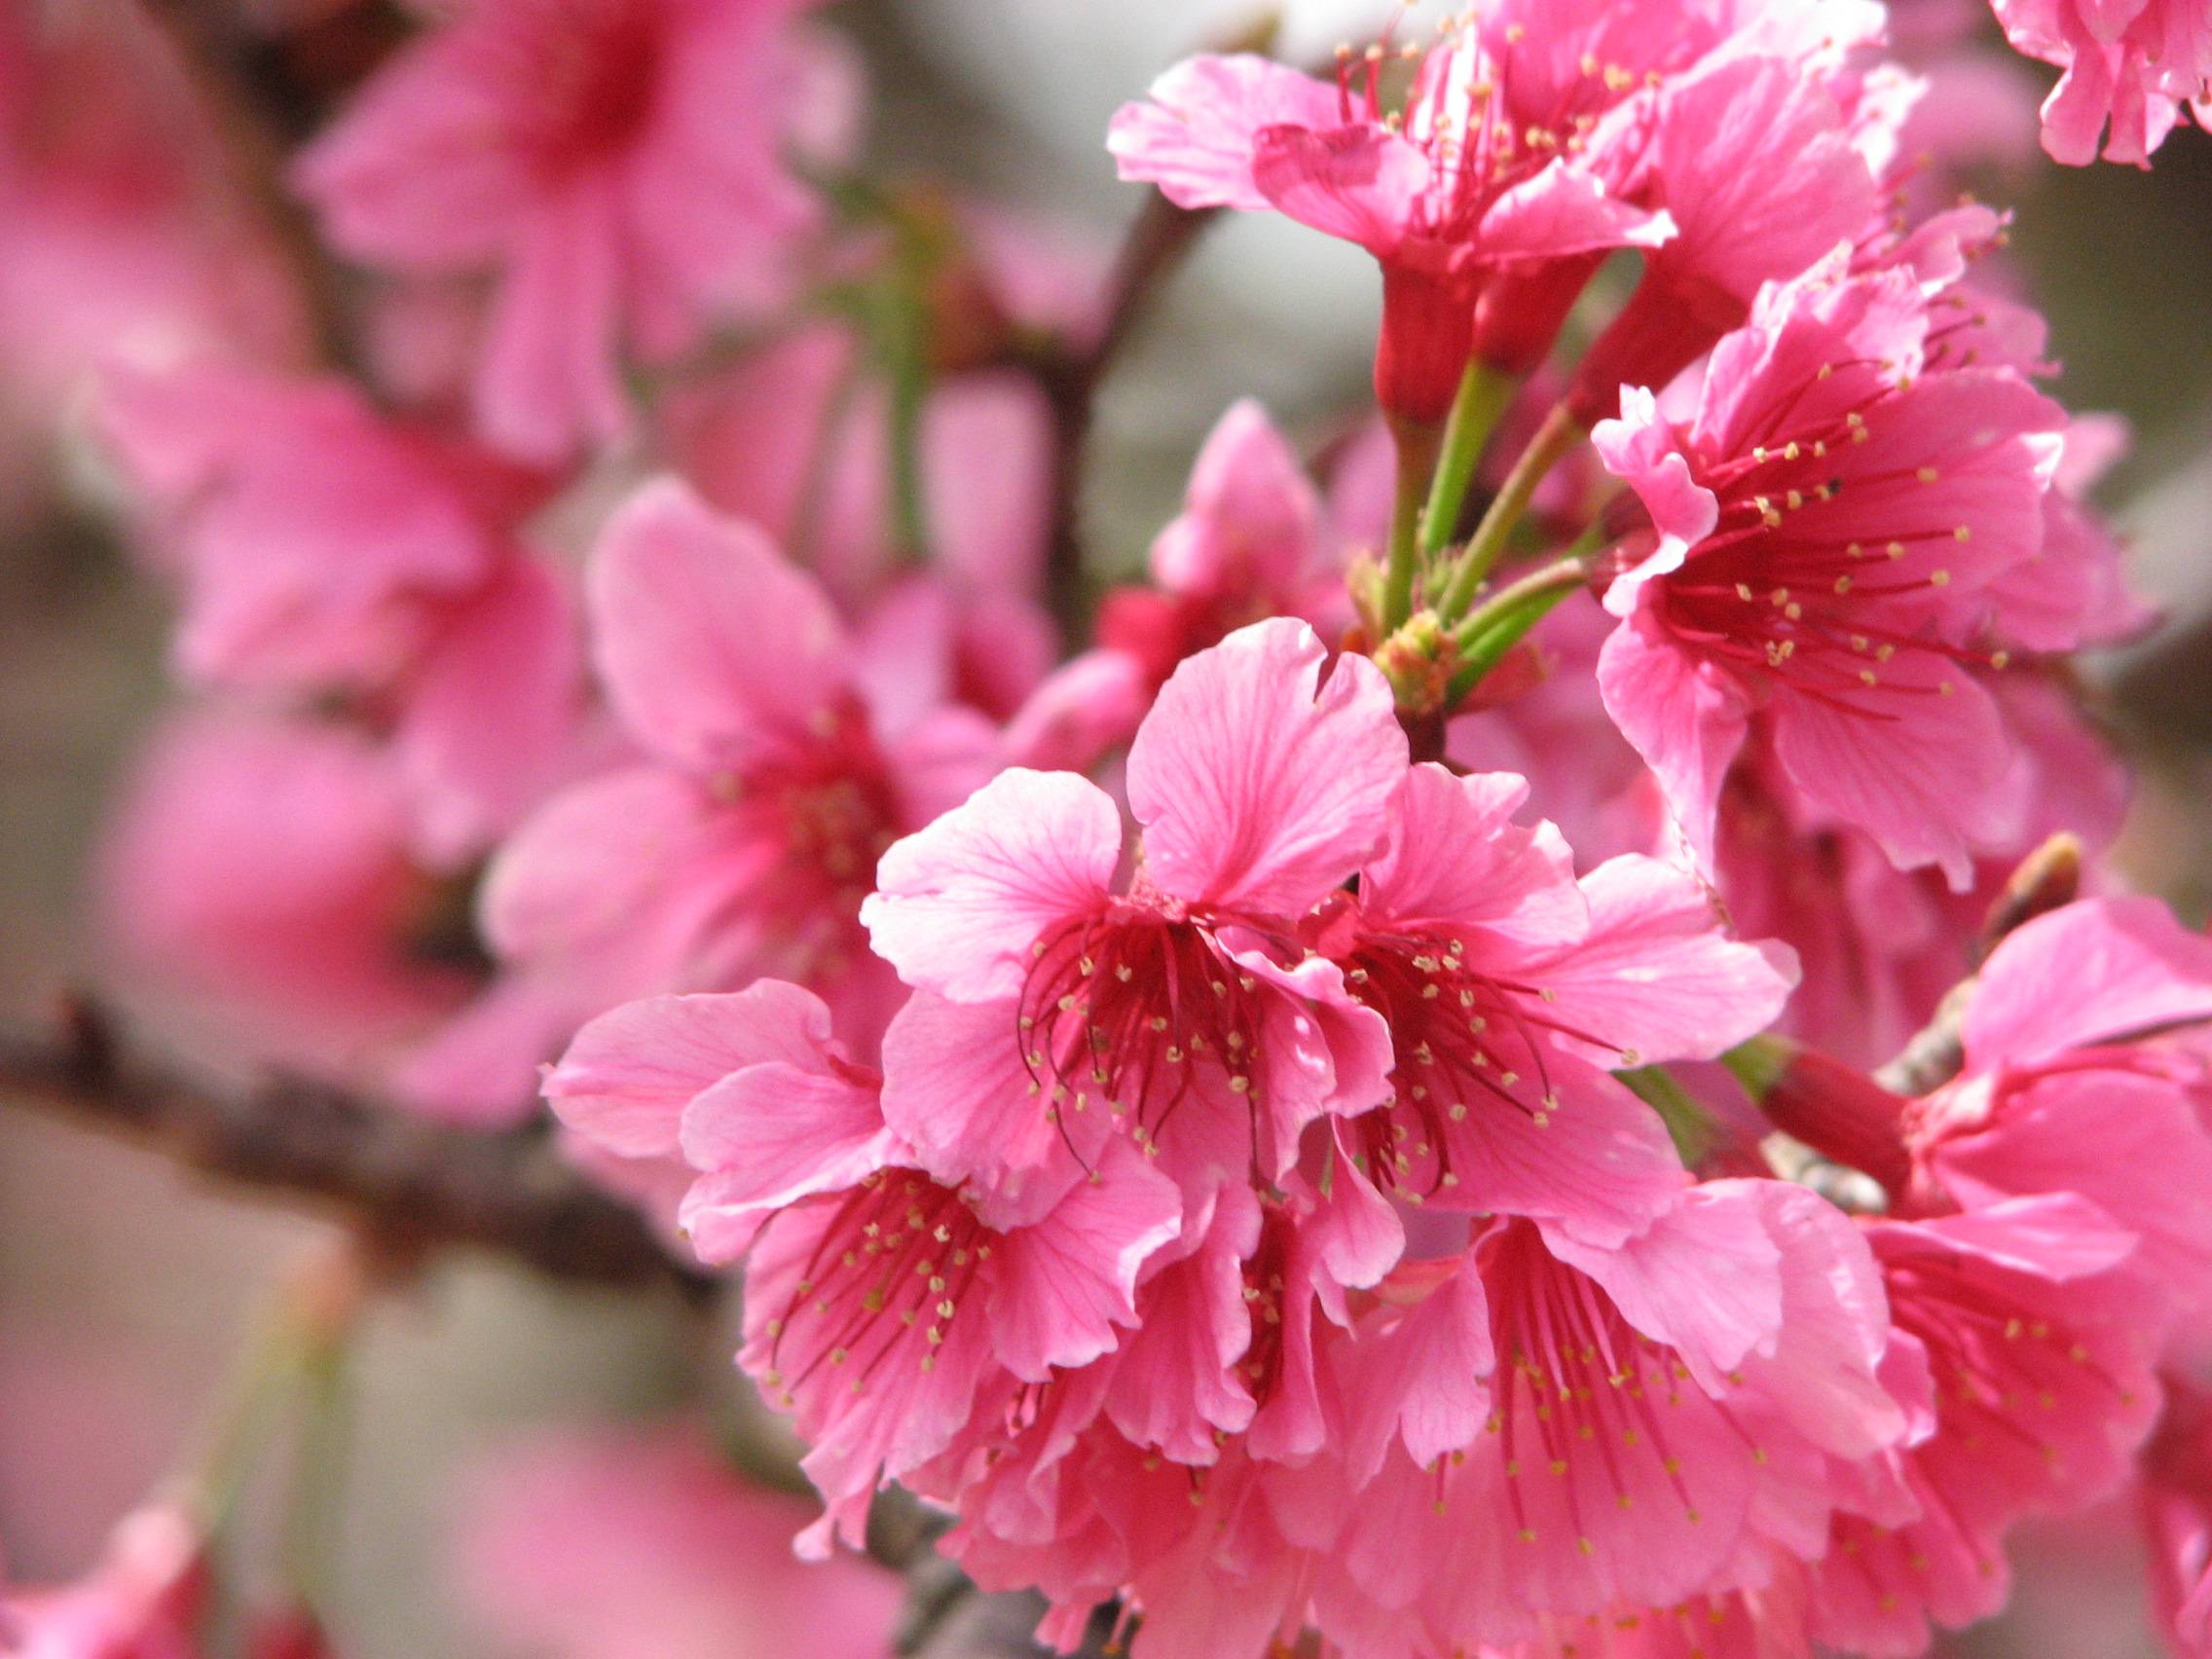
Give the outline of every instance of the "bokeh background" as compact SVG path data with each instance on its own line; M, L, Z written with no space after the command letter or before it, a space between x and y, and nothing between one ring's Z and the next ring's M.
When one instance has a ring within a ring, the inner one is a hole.
M0 1562L24 1580L70 1574L191 1440L276 1274L328 1231L316 1218L209 1188L156 1157L0 1101ZM1986 75L2025 83L2020 129L1986 131L1986 196L2016 207L2012 252L2021 284L2050 315L2059 392L2072 407L2124 415L2137 442L2101 496L2129 537L2136 582L2166 609L2166 626L2147 643L2090 665L2102 710L2141 771L2120 868L2201 922L2212 882L2212 138L2185 129L2147 171L2048 166L2031 148L2038 69L2006 57L1985 30ZM164 601L111 533L112 489L84 428L87 367L118 347L161 351L163 319L136 312L128 290L75 293L37 236L0 221L0 1019L31 1018L61 984L100 977L100 940L84 923L87 865L117 772L164 696ZM516 1425L651 1408L726 1375L727 1332L706 1333L662 1298L555 1288L490 1261L455 1258L378 1309L361 1342L337 1624L360 1659L435 1659L490 1651L458 1614L443 1562L459 1470ZM947 175L1107 247L1141 197L1116 181L1101 139L1110 112L1177 55L1246 21L1245 8L1183 0L848 0L826 14L857 45L875 93L869 144L882 172ZM1361 394L1378 300L1371 265L1354 251L1269 218L1220 224L1171 282L1106 387L1089 453L1084 522L1095 559L1131 566L1172 507L1197 440L1235 395L1258 394L1294 433L1318 441ZM2015 1612L1955 1649L2014 1659L2129 1659L2149 1652L2127 1517L2114 1512L2029 1539ZM149 55L119 109L83 105L72 122L192 126L205 115L124 0L110 6L123 51ZM1371 20L1372 6L1292 5L1281 50L1308 58ZM388 23L377 0L338 1L319 39L369 49ZM1948 19L1904 1L1900 23L1932 33ZM13 133L31 89L0 80ZM22 19L60 0L0 0Z

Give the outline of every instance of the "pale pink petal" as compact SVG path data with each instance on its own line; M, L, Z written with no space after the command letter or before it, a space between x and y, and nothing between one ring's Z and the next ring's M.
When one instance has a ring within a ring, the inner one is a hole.
M666 478L644 487L608 520L586 574L597 667L617 712L641 744L682 765L707 770L741 766L756 756L819 740L817 723L847 681L846 638L825 595L753 528L717 515L683 485Z
M1534 952L1520 968L1528 982L1541 986L1563 1026L1596 1038L1607 1054L1634 1053L1640 1061L1710 1058L1769 1025L1781 1012L1797 978L1794 955L1785 944L1742 942L1726 937L1716 898L1698 877L1655 859L1627 855L1603 864L1580 882L1589 903L1589 931L1584 938Z
M1020 990L1032 958L1032 947L1057 925L1095 910L1105 898L1122 851L1122 823L1112 798L1078 775L1014 769L999 775L962 805L889 848L878 866L878 891L866 900L861 912L876 949L908 982L964 1002L1011 998Z
M1127 768L1128 798L1143 829L1147 870L1162 888L1194 902L1296 916L1349 877L1384 833L1389 801L1409 759L1387 684L1365 657L1345 656L1321 683L1326 648L1306 624L1281 618L1248 627L1184 662L1161 691L1132 746Z
M623 1157L673 1156L681 1150L680 1125L685 1106L707 1088L740 1068L771 1061L811 1063L830 1040L830 1014L817 997L799 986L763 980L740 993L663 996L629 1003L585 1023L544 1078L543 1092L563 1124Z
M1256 55L1193 56L1161 75L1150 88L1150 101L1125 104L1113 118L1107 142L1122 178L1156 183L1169 200L1185 207L1219 205L1257 210L1270 204L1252 179L1253 151L1261 129L1280 125L1333 129L1340 119L1338 92L1332 85Z

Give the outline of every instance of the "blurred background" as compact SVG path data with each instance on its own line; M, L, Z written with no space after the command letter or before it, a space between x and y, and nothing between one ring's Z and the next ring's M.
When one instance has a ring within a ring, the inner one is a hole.
M113 490L83 420L91 366L115 352L160 361L197 330L272 324L239 272L215 267L253 207L202 161L213 113L156 29L128 4L90 0L113 15L107 95L54 98L23 59L0 71L0 142L88 159L170 151L185 176L113 182L182 192L181 244L159 246L26 210L0 212L0 1018L33 1017L61 984L100 977L100 940L84 923L88 860L120 768L166 694L164 597L113 534ZM2125 417L2136 443L2099 492L2131 541L2134 578L2168 617L2150 641L2092 666L2104 713L2141 772L2120 868L2200 923L2212 885L2212 139L2185 129L2159 153L2156 170L2052 167L2032 147L2042 71L2003 55L1992 32L1906 1L1901 32L2020 92L1970 106L2015 110L2017 129L1982 132L1986 197L2016 208L2012 247L2019 284L2049 314L2065 402ZM0 1564L23 1581L73 1574L197 1433L275 1277L329 1232L316 1218L210 1188L156 1157L0 1101ZM731 1332L701 1333L672 1297L557 1288L492 1261L457 1256L377 1308L360 1344L336 1622L359 1659L424 1659L483 1652L442 1567L461 1472L498 1436L525 1424L647 1409L724 1382ZM944 175L1051 221L1074 240L1109 248L1142 194L1116 182L1101 140L1109 115L1171 60L1248 22L1248 8L1189 0L850 0L824 15L857 49L875 95L866 142L881 173ZM1354 250L1262 215L1217 225L1165 289L1105 388L1088 461L1084 525L1095 559L1131 568L1175 502L1197 442L1232 398L1254 393L1300 438L1324 440L1362 393L1378 301L1371 264ZM2112 1513L2029 1544L2013 1615L1956 1648L2013 1659L2127 1659L2148 1651L2127 1517ZM375 0L331 0L309 34L317 72L343 83L347 54L378 52L397 25ZM1279 50L1302 61L1372 24L1373 6L1292 4ZM18 32L40 22L41 0L2 0ZM88 259L113 281L74 280Z

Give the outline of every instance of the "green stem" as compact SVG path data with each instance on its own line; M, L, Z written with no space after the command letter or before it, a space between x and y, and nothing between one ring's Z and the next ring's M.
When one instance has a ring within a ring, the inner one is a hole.
M1396 452L1395 488L1378 626L1380 637L1387 638L1406 622L1412 610L1412 596L1419 561L1422 508L1438 454L1440 431L1434 426L1392 421L1391 430Z
M351 1404L349 1353L342 1333L316 1344L302 1357L309 1394L304 1407L283 1539L285 1568L291 1590L312 1609L326 1606L332 1590L333 1564L337 1561Z
M1517 461L1471 536L1435 608L1448 624L1467 611L1487 575L1504 550L1542 481L1554 465L1582 436L1581 424L1564 403L1555 407Z
M1685 1165L1693 1168L1711 1152L1718 1137L1711 1115L1664 1066L1648 1065L1612 1074L1658 1113Z
M1448 689L1448 708L1461 700L1486 674L1557 605L1586 584L1589 571L1584 559L1570 555L1511 583L1463 618L1452 635L1458 665Z
M1423 556L1435 556L1452 541L1474 471L1493 427L1520 383L1473 357L1461 379L1449 416L1420 526L1419 549Z

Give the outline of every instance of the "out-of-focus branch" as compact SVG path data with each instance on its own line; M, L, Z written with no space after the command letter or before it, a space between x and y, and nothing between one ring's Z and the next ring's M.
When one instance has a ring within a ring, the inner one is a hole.
M1051 503L1047 571L1048 600L1056 618L1071 634L1081 615L1084 595L1083 551L1079 521L1083 469L1098 387L1162 282L1220 210L1181 208L1155 192L1137 215L1119 251L1109 279L1100 329L1080 350L1054 345L1024 352L1020 359L1045 392L1052 417Z
M71 999L51 1030L0 1036L0 1099L50 1109L90 1124L138 1137L191 1167L244 1187L323 1205L342 1214L375 1245L401 1253L468 1244L504 1254L555 1277L612 1286L670 1286L695 1302L710 1296L715 1281L676 1262L634 1210L589 1184L541 1132L470 1130L420 1121L308 1081L279 1077L236 1095L199 1085L174 1071L127 1052L111 1021L89 1000Z
M286 259L309 315L320 358L332 367L353 369L356 355L340 273L285 177L290 155L319 126L332 100L369 72L405 33L405 21L382 6L355 8L307 31L278 37L254 26L225 0L138 0L144 12L165 34L217 127L234 187Z

